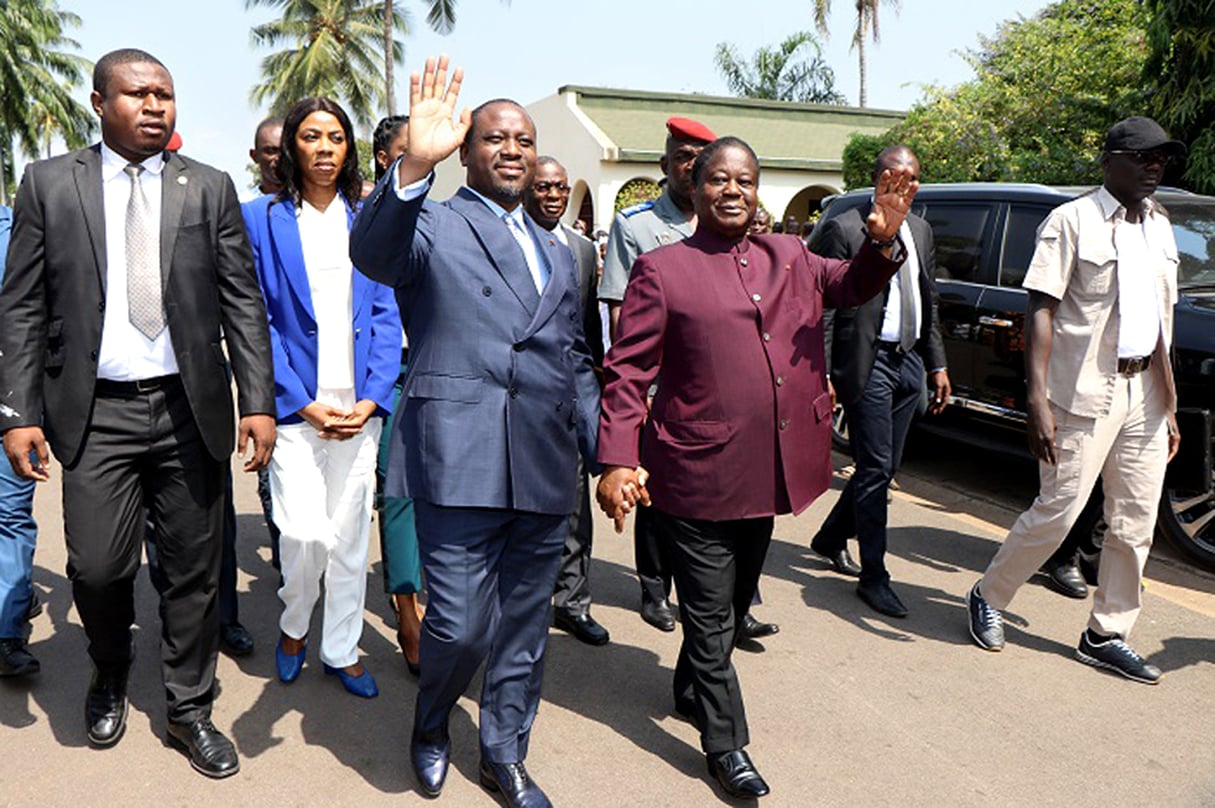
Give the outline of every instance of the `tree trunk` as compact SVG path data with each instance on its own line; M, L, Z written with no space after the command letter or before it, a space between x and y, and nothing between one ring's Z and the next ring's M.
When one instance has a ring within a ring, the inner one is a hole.
M9 144L6 142L0 145L0 205L8 206L11 204L8 193L8 187L6 162L7 154L9 150ZM4 132L0 134L7 140L8 133Z
M394 0L384 0L384 42L385 76L385 102L387 115L391 116L396 114L394 83L393 36L393 10Z
M867 69L865 51L865 40L868 34L868 17L862 14L861 29L857 42L857 47L859 70L859 97L858 106L864 109L867 105Z

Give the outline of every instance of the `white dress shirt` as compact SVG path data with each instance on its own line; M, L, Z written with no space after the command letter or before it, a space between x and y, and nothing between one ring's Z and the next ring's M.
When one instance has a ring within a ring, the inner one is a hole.
M885 306L879 340L899 343L901 335L901 295L903 294L898 271L889 280L889 295ZM912 297L915 320L913 332L918 337L921 332L922 322L921 295L918 282L919 272L919 261L914 240L906 220L900 224L899 234L905 249L905 263L912 268L912 276L918 280L909 291Z
M129 314L126 253L126 214L132 190L131 178L122 170L130 163L103 143L101 147L101 166L106 253L106 273L105 306L97 373L98 378L120 381L134 381L178 373L178 367L171 339L171 322L151 341L130 323ZM142 161L144 170L138 178L149 201L155 230L160 231L162 179L165 162L161 153Z
M349 255L349 235L347 209L342 197L336 196L322 212L305 200L301 200L297 215L302 250L317 327L318 360L317 365L317 387L331 390L354 390L353 365L352 286L353 270Z
M1160 335L1161 322L1159 302L1154 278L1149 268L1151 255L1145 219L1135 224L1122 219L1117 223L1114 233L1114 242L1117 253L1118 308L1119 312L1118 358L1131 358L1149 356L1155 351Z

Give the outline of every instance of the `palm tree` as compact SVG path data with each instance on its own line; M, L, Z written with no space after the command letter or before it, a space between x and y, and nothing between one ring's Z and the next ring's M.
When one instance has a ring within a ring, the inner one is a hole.
M733 46L724 42L717 44L715 63L731 91L741 97L817 103L843 104L845 99L834 87L834 72L822 57L821 46L812 33L807 31L792 34L775 48L761 47L748 62L743 61Z
M404 45L389 34L387 43L383 39L387 19L395 29L406 30L405 15L377 0L246 0L246 7L271 6L281 10L280 18L251 29L252 41L256 46L285 47L266 56L261 63L262 81L251 89L251 100L258 105L268 101L272 113L282 114L300 97L323 95L341 101L354 120L369 129L386 100L386 88L370 78L385 73L385 53L390 51L389 62L402 63Z
M857 17L851 45L858 53L860 85L858 106L867 107L867 66L865 54L865 40L870 37L876 45L879 41L879 7L883 1L897 12L901 5L900 0L855 0ZM829 36L827 24L831 6L831 0L814 0L814 16L816 28L825 36Z
M83 83L91 68L90 62L63 49L78 49L80 44L64 35L65 29L78 27L82 21L77 15L59 10L53 0L10 0L0 4L0 203L8 204L8 179L13 166L13 148L15 142L26 157L38 157L52 134L62 137L69 149L85 146L96 125L92 112L73 98L73 91Z

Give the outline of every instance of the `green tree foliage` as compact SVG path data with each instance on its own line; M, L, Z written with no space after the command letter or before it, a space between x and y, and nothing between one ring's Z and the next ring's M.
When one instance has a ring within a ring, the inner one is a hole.
M777 46L760 48L749 61L742 59L735 47L726 42L718 43L715 53L715 63L731 92L740 97L814 103L843 104L846 100L834 87L835 73L822 57L821 46L813 34L807 31L792 34Z
M655 199L661 195L662 190L658 183L645 178L635 178L625 183L617 194L615 200L614 209L617 213L626 208L639 203Z
M283 114L298 99L309 96L326 96L339 101L356 122L369 129L385 107L385 88L379 77L384 76L384 56L385 6L382 0L246 0L246 7L269 6L281 12L279 18L252 29L252 43L260 47L283 48L266 56L261 63L262 81L251 89L251 100L257 104L269 103L271 114ZM397 64L402 64L404 51L401 40L393 40L391 59ZM404 13L394 9L393 28L397 31L406 31Z
M902 123L880 138L882 144L905 142L919 155L924 181L1010 181L1074 184L1100 181L1100 169L1096 157L1111 124L1144 111L1145 93L1141 77L1147 54L1145 38L1146 14L1138 0L1060 0L1032 17L1003 23L993 38L981 37L979 47L966 54L977 78L951 89L928 87L924 99L911 109ZM869 184L870 167L857 165L844 178L848 186ZM856 149L874 144L861 140Z
M1152 18L1147 28L1149 52L1143 77L1154 90L1150 99L1150 110L1171 135L1189 144L1190 154L1183 180L1188 186L1201 193L1215 194L1215 3L1210 0L1145 0Z
M866 40L871 38L874 44L879 43L879 9L883 0L855 0L856 19L851 46L858 53L859 83L858 107L867 107L867 79ZM824 35L829 35L828 22L832 0L814 0L813 7L816 28ZM889 5L897 12L901 4L899 0L884 0Z
M77 15L59 10L54 0L8 0L0 3L0 162L0 201L7 203L9 186L12 179L14 146L30 158L49 153L51 138L58 136L71 148L83 147L95 130L96 124L92 111L73 98L74 91L84 84L92 66L90 62L68 51L78 49L80 45L65 34L67 30L79 27L81 20Z

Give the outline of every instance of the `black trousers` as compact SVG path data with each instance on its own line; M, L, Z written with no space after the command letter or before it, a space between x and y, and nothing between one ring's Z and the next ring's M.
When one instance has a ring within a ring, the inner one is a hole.
M564 544L553 597L553 606L556 611L572 617L578 617L587 613L591 604L591 596L589 584L589 571L592 552L592 516L589 494L589 483L583 462L580 457L577 470L576 511L568 517L569 531Z
M222 513L224 501L223 464L210 456L200 435L183 388L177 383L146 393L114 395L98 393L79 459L63 472L63 506L69 575L76 605L89 641L88 653L100 670L121 670L131 664L134 582L140 563L146 509L155 529L155 545L164 587L160 599L162 669L170 722L188 723L211 713L219 623L217 588L221 556Z
M674 674L674 696L677 703L693 699L704 753L711 754L740 749L748 744L749 736L740 686L731 659L738 630L754 596L774 526L773 517L723 521L711 521L677 518L654 508L644 509L652 512L654 526L667 549L677 591L683 638Z
M634 524L634 540L635 564L644 600L663 602L668 598L672 585L671 563L668 557L668 550L665 542L661 540L653 524L652 508L640 508L635 511Z

